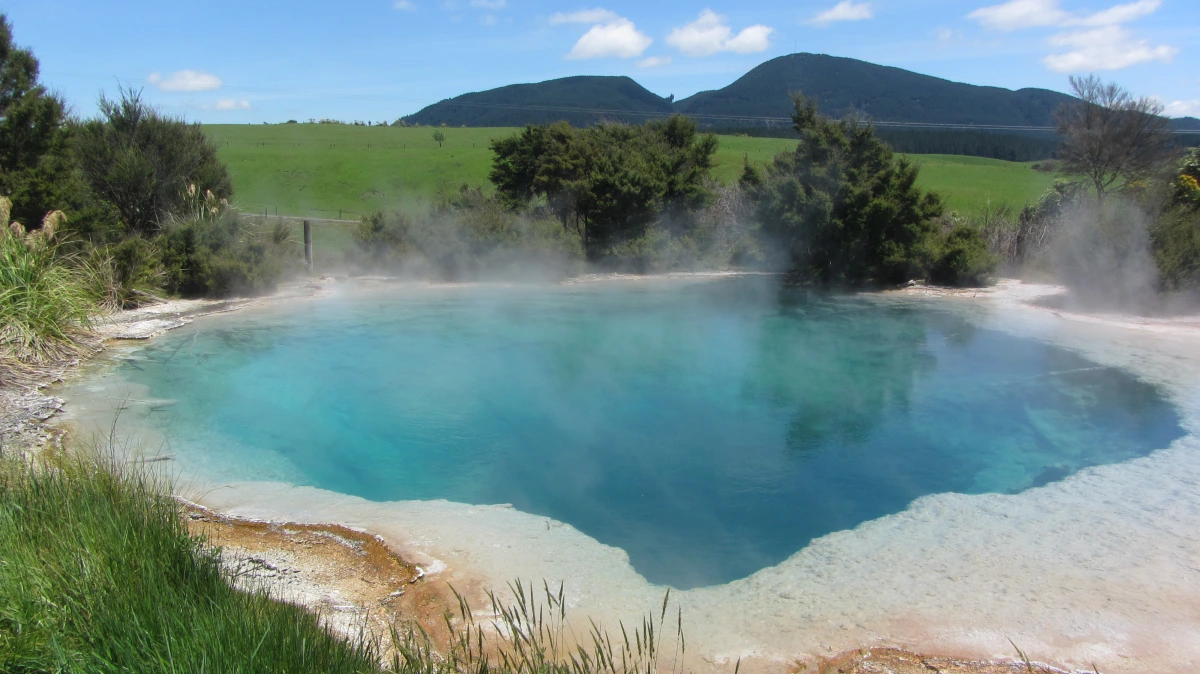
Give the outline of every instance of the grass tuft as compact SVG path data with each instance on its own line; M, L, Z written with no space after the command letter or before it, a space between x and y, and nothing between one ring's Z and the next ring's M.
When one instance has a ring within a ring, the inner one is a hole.
M481 623L466 598L456 592L458 613L444 615L450 638L438 647L417 623L393 626L389 668L382 662L380 642L364 632L353 640L331 633L318 617L301 607L273 599L264 591L248 591L235 586L234 570L222 564L219 549L188 533L180 503L171 497L170 484L114 458L116 451L102 452L64 452L36 460L0 455L0 671L26 674L46 672L318 672L334 674L390 671L406 674L646 674L683 671L682 612L678 610L673 643L666 642L669 591L656 618L649 614L635 631L620 625L621 640L614 640L592 621L581 635L569 624L563 588L543 582L540 591L518 581L509 585L513 600L506 602L489 592L490 611Z
M392 629L394 651L390 670L399 674L454 674L495 672L499 674L646 674L684 671L681 659L684 649L681 609L678 613L677 629L672 647L675 655L668 670L663 658L663 637L670 591L666 593L658 621L648 614L633 634L633 640L624 624L619 624L621 639L614 641L611 635L589 620L589 629L581 635L575 632L568 619L562 585L555 590L544 582L540 594L534 586L516 581L508 586L514 600L506 603L490 591L487 596L490 602L489 622L480 623L466 598L455 591L459 615L445 614L445 622L450 634L449 646L438 653L428 633L418 626L409 626L406 630Z
M377 652L370 642L353 642L330 633L304 608L271 599L266 593L236 590L214 547L188 534L179 506L163 483L115 460L68 454L41 466L13 458L0 459L0 672L377 672Z
M77 355L90 330L90 318L98 308L87 272L70 254L62 254L52 237L38 230L25 234L13 228L2 228L0 232L0 377L6 366L37 365L64 359Z

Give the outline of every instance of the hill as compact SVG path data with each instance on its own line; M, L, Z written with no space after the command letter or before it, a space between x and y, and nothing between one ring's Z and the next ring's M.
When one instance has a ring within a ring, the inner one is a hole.
M837 117L856 110L877 121L935 124L1047 126L1053 125L1053 112L1059 105L1072 99L1067 95L1043 89L1012 90L959 83L892 67L878 65L853 59L814 54L793 54L772 59L758 66L728 86L718 90L701 92L675 103L676 111L715 122L720 118L788 117L791 112L789 92L800 91L815 99L826 114Z
M640 122L647 118L668 115L673 112L672 102L649 91L630 78L622 76L576 76L538 83L510 85L482 92L470 93L439 102L403 119L406 123L427 126L507 127L547 123L564 120L576 126L587 126L606 120Z
M877 121L910 123L1021 126L1051 126L1055 109L1072 97L1044 89L1013 90L959 83L901 69L847 58L805 53L779 57L763 63L723 89L702 92L678 101L661 98L627 77L577 76L529 84L518 84L463 95L437 103L403 119L410 124L460 126L514 126L563 120L583 126L605 119L640 121L646 117L682 112L718 129L769 124L765 118L776 118L775 123L786 127L791 111L789 92L800 91L816 99L825 113L838 117L855 110Z
M564 120L578 127L607 120L639 123L650 117L679 113L690 115L708 129L726 133L790 137L791 91L801 91L817 100L823 112L838 117L854 111L880 123L932 125L914 128L884 124L880 133L900 152L962 154L1025 162L1052 156L1059 141L1052 130L1026 131L987 128L1020 126L1053 127L1055 109L1073 99L1065 94L1033 87L1017 90L967 84L848 58L802 53L770 59L722 89L701 92L679 101L661 98L627 77L571 77L530 84L519 84L463 95L434 104L403 119L410 124L478 127L519 126ZM1175 130L1200 130L1200 119L1188 118L1171 120ZM1200 140L1200 134L1180 136L1181 143L1194 144ZM938 128L943 125L986 128Z

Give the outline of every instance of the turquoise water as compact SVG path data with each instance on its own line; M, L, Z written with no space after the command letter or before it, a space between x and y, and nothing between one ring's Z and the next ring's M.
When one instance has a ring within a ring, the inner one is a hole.
M902 510L917 497L941 492L1014 493L1064 478L1088 466L1129 460L1164 446L1183 434L1174 410L1154 387L1055 347L980 328L946 311L856 297L780 291L767 278L587 284L538 288L479 287L401 290L297 303L271 311L210 319L167 335L119 366L114 376L150 387L150 396L178 401L148 415L184 467L199 467L224 479L285 479L376 500L440 499L479 504L502 503L568 523L600 541L627 550L634 567L650 581L685 588L728 582L780 562L819 536Z

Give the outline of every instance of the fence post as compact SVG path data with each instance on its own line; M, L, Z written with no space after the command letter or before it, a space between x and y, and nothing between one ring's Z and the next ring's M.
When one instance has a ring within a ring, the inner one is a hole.
M303 230L305 253L305 260L308 272L311 276L313 269L311 225L309 220L303 220Z

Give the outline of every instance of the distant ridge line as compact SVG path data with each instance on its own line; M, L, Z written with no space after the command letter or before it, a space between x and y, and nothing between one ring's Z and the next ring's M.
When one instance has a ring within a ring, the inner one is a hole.
M679 115L691 118L730 121L747 121L792 123L792 118L786 117L739 115L697 114L675 111L668 112L648 111L616 110L580 107L477 103L458 102L448 98L438 103L439 106L446 106L491 109L506 109L582 113L619 116L650 117L667 117ZM900 128L959 129L1000 131L1004 130L1019 131L1056 131L1058 127L1050 126L951 123L938 123L882 121L867 118L867 122L877 127ZM1174 134L1200 134L1200 129L1179 129L1169 131Z

